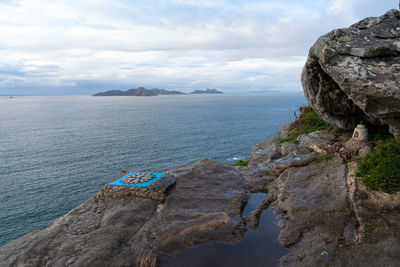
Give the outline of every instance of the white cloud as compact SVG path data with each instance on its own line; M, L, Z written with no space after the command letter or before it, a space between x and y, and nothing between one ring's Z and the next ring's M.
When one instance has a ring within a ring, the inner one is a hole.
M10 89L35 87L39 94L41 86L53 86L55 95L58 87L73 87L82 88L82 93L93 93L85 87L89 84L122 87L131 87L144 85L164 87L172 89L179 88L190 90L194 87L211 86L227 90L260 89L270 86L300 90L299 76L309 48L319 36L335 28L349 25L366 16L379 15L391 7L389 2L375 3L371 0L326 0L318 1L309 0L297 1L259 0L237 1L163 0L142 2L95 0L78 1L44 0L21 0L0 3L0 95ZM371 6L366 10L365 1Z
M332 0L330 5L328 9L329 12L333 13L337 13L342 12L348 8L349 0Z
M215 1L199 0L172 0L171 2L176 4L185 5L190 5L198 7L213 7L217 6L217 3L215 3L219 1Z

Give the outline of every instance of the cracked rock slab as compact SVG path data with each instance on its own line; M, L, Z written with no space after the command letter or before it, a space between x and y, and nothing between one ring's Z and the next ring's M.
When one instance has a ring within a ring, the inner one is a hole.
M277 180L270 184L270 194L275 196L276 200L271 207L280 214L280 223L282 230L279 239L280 244L291 249L289 254L281 259L281 266L325 266L334 254L329 255L339 243L343 230L350 218L351 211L347 197L346 171L346 167L341 158L335 158L331 160L312 164L302 167L294 167L287 169L281 174Z

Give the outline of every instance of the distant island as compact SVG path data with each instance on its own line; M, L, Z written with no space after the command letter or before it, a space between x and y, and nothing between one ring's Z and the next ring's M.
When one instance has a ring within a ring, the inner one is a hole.
M111 90L103 92L101 92L93 94L93 96L147 96L168 95L175 95L186 94L184 93L179 91L173 90L159 89L155 88L151 89L148 89L141 87L134 89L129 89L125 91L121 90ZM223 92L215 89L209 89L209 88L205 90L196 90L190 93L191 94L223 94Z
M154 89L148 89L141 87L138 88L134 89L129 89L125 91L119 90L111 90L104 92L100 92L93 95L94 96L148 96L167 95L172 95L185 94L179 91L169 91L169 90L153 88Z
M196 90L190 93L191 94L223 94L223 92L221 91L219 91L215 89L209 89L209 88L205 90Z

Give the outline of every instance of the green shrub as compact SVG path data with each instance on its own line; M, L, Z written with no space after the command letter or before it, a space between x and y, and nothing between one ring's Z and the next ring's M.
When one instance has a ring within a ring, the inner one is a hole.
M361 177L364 184L369 188L373 190L380 190L388 193L392 193L400 190L400 139L390 139L377 145L373 151L363 158L359 160L357 176Z
M245 222L249 222L250 220L251 219L247 216L243 218Z
M304 134L308 134L320 130L329 130L333 129L333 127L320 118L314 110L309 106L301 106L299 109L300 114L297 120L293 124L293 130L290 132L288 137L284 139L281 139L281 143L288 142L295 143L299 135Z
M232 166L248 166L249 162L249 160L240 160L236 161L233 165L232 163Z

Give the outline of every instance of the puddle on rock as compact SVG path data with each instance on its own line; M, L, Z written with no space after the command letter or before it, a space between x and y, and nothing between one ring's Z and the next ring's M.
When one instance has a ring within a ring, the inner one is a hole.
M237 267L250 266L255 267L276 266L280 258L288 253L288 249L281 247L277 241L280 230L276 223L276 215L267 209L261 215L259 227L255 230L249 227L242 240L235 244L228 244L216 241L200 244L193 248L187 249L176 255L167 259L161 263L161 267L178 267L182 266L201 267L211 267L215 266L222 267L226 266L233 267ZM247 205L243 211L242 217L246 217L261 204L265 197L264 193L251 194Z
M257 208L262 202L265 199L266 195L265 193L253 193L248 201L248 202L242 213L242 216L243 218L247 216L253 211L257 209Z

